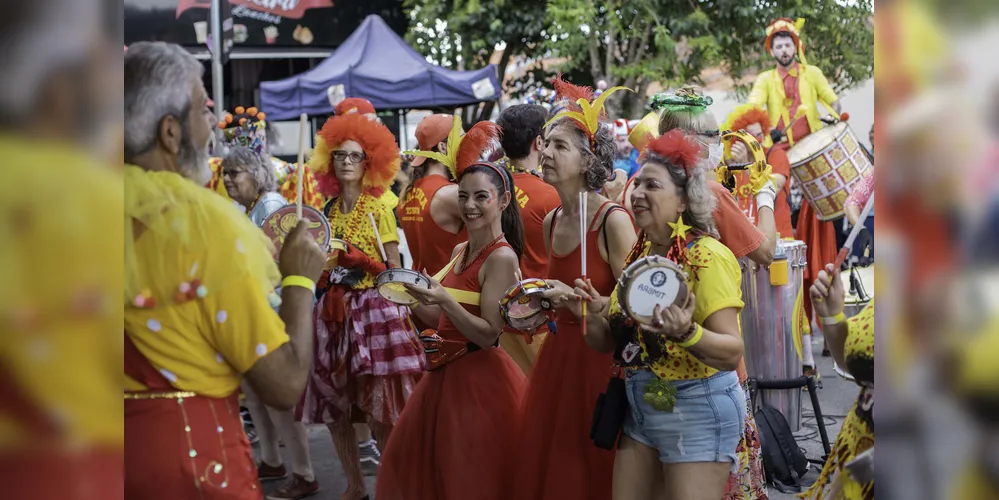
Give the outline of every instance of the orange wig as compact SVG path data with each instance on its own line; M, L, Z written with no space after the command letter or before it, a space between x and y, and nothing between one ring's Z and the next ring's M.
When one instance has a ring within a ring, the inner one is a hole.
M361 114L352 113L330 118L316 136L316 145L312 155L307 164L315 175L321 192L329 197L337 197L340 191L340 182L332 165L332 154L337 147L349 140L356 142L361 146L366 156L363 164L365 169L362 182L362 192L378 198L393 183L400 168L400 152L392 132L384 125L372 120Z

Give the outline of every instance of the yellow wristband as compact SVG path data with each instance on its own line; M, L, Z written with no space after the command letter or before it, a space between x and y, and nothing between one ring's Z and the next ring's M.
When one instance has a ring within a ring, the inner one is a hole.
M826 317L820 317L819 319L821 324L825 326L835 325L844 322L846 319L844 312L841 312L835 315Z
M290 275L283 278L280 285L284 288L285 287L296 286L308 289L314 293L316 288L316 285L314 281L304 276Z
M700 324L696 324L694 334L690 338L685 341L677 344L681 347L686 348L691 347L698 343L701 339L703 335L703 329Z

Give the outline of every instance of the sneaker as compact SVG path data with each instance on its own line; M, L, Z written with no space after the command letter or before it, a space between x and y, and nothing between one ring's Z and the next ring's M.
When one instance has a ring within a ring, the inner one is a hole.
M366 476L376 476L380 462L380 453L375 442L373 439L359 445L359 450L360 462L362 473Z
M320 491L318 481L306 481L303 476L297 474L293 474L291 479L279 488L265 497L269 500L299 500L314 495Z
M257 465L257 470L260 481L266 481L282 479L286 478L288 475L286 468L283 464L275 467L262 462Z

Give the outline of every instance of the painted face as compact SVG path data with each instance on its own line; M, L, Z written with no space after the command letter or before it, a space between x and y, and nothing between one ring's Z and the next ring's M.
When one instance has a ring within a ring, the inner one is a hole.
M572 135L580 133L572 125L564 123L549 130L545 139L544 148L542 152L542 177L545 182L551 185L557 185L564 182L577 180L584 174L583 165L583 152L579 149L577 141Z
M462 219L470 231L484 227L494 223L500 219L502 212L510 201L510 193L499 194L489 175L485 173L472 173L462 177L459 183L459 189L458 196Z
M361 182L365 171L365 162L366 156L360 144L352 140L348 140L337 147L332 153L335 175L340 182L349 184Z
M225 188L229 197L248 208L256 198L257 194L257 187L255 178L247 165L238 164L226 167L223 171L223 177Z
M686 209L687 203L684 196L673 181L665 166L652 162L648 162L642 165L634 181L634 188L631 193L630 198L636 225L641 229L645 230L666 227L668 222L675 222Z
M792 64L797 51L797 48L793 40L790 36L775 36L771 42L771 55L784 67L788 67Z

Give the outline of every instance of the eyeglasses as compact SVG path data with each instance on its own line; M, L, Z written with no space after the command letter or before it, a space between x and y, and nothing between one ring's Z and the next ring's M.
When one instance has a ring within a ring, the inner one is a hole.
M232 169L223 169L223 176L228 176L233 179L244 173L248 173L248 170Z
M352 164L357 164L361 162L366 159L366 154L362 153L339 150L333 152L333 160L342 163L349 159Z

